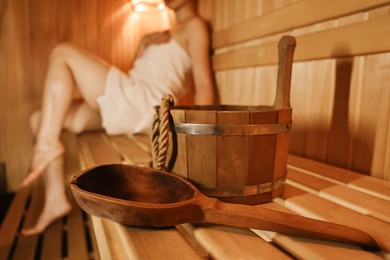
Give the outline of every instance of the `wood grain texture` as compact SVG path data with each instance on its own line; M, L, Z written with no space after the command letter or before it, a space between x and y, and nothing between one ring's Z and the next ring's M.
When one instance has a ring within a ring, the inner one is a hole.
M275 66L267 65L275 62L277 56L273 55L272 42L277 42L282 34L294 35L297 39L297 45L294 61L291 91L291 99L294 125L291 133L290 152L295 154L375 176L384 179L389 179L390 157L386 156L389 149L390 132L389 93L389 27L390 3L386 1L344 1L319 8L323 14L315 16L315 9L308 6L317 1L265 1L261 3L250 1L208 1L202 0L200 11L209 20L214 32L214 46L218 46L214 59L217 84L222 103L229 104L269 104L273 98L274 74ZM226 47L220 47L227 43L249 39L258 33L260 38ZM286 12L285 18L274 21L268 21L269 17ZM263 58L255 68L237 68L236 66L254 65L259 56ZM267 26L274 23L279 25L274 29ZM299 8L300 12L287 12ZM305 8L309 8L312 12L304 12ZM235 51L242 48L241 55ZM244 25L252 25L250 30ZM347 60L341 59L345 57L351 57ZM290 19L297 15L298 19ZM288 23L281 20L288 19Z
M301 1L291 5L289 5L284 8L280 8L273 12L265 12L263 15L250 19L221 31L217 31L214 35L213 40L214 47L220 47L225 45L239 42L256 38L260 38L268 35L289 30L292 28L297 28L331 19L337 18L344 15L374 8L378 6L389 4L389 0L369 1L356 1L352 0L340 2L336 0L330 1L326 3L320 0L311 0L309 1ZM253 30L253 28L257 27L261 25L260 30Z

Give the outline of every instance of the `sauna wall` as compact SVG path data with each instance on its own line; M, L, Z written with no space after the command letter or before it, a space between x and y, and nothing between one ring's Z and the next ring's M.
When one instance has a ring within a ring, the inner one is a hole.
M133 13L128 0L14 0L0 0L0 161L6 162L8 185L10 191L17 189L20 181L27 171L31 156L33 140L29 125L29 116L32 111L40 107L44 78L51 49L60 42L71 42L88 51L93 52L115 65L124 70L128 70L131 66L137 44L142 35L167 25L162 16L140 15Z
M354 57L346 59L331 59L294 63L293 70L291 92L291 101L293 109L293 126L291 134L290 152L295 154L385 179L390 179L390 52L372 55ZM272 104L276 83L276 66L268 66L259 68L239 69L219 72L215 75L222 103L255 105L262 104ZM286 6L297 1L293 0L200 0L200 13L209 20L211 28L215 32L222 30L230 26ZM327 21L275 35L265 37L259 40L263 42L278 40L282 34L299 35L359 22L365 20L390 15L390 7L386 6L364 12Z

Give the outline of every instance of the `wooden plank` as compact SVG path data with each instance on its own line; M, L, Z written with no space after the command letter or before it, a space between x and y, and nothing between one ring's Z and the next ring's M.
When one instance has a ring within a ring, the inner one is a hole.
M0 229L0 259L3 260L8 259L14 242L19 232L18 228L23 218L25 211L26 204L30 195L30 188L21 188L15 195L11 204L3 221L2 225Z
M252 178L247 176L253 172L249 170L249 164L251 159L250 148L250 136L218 136L216 139L217 142L216 147L216 165L217 183L218 187L231 188L239 189L249 184L246 182ZM217 125L250 125L250 111L237 111L237 113L229 110L227 114L220 110L217 115Z
M364 215L348 208L312 194L303 191L289 185L286 185L286 189L292 191L283 195L284 202L283 205L297 213L304 216L350 226L366 232L372 236L380 245L383 249L390 250L390 225L382 221L372 217Z
M297 45L294 56L294 62L330 58L341 58L376 53L388 52L390 44L390 37L382 37L385 35L390 35L390 16L384 16L382 17L349 25L296 37ZM243 48L228 53L213 55L213 70L220 70L276 64L278 59L276 52L277 42L270 42L258 46Z
M195 226L190 223L183 223L185 224L180 224L175 226L176 228L191 246L198 254L198 255L204 259L210 259L211 257L209 253L207 251L199 242L195 237L193 231Z
M108 140L105 136L103 132L97 131L98 132L93 132L85 134L82 134L82 137L85 141L93 161L93 164L96 165L112 163L121 163L123 160L122 156L116 151L114 147L111 146Z
M116 223L117 232L125 246L127 254L134 259L202 259L197 253L175 228L170 228L161 230L157 229L143 228L135 228L126 227Z
M126 136L110 136L109 139L112 143L121 153L125 160L129 163L131 163L137 165L148 165L151 160L151 154L149 149L149 151L145 151L143 147L139 145L141 144L137 142L135 138L129 138Z
M287 236L283 234L268 231L258 230L252 230L257 234L270 240L298 259L379 259L381 258L370 252L362 251L361 248L353 246L342 245L338 243L331 242L291 236ZM279 204L273 202L260 205L259 206L275 210L292 214L297 214L282 205L283 201L282 199L275 199ZM297 195L299 192L295 192Z
M188 175L190 180L204 186L215 187L217 186L216 161L217 159L216 154L217 136L187 135L187 153ZM216 111L208 110L188 110L186 113L186 123L211 124L216 124Z
M168 168L171 168L171 171L185 178L189 178L188 160L187 139L187 135L182 133L174 133L170 132L170 139L168 151L168 160L167 164ZM174 123L186 123L186 111L183 109L172 109L171 113Z
M271 232L267 234L273 241L284 248L288 252L292 254L297 259L357 259L361 260L366 259L383 259L383 258L370 252L364 251L359 248L355 247L348 247L335 243L320 241L316 241L308 239L286 236L282 234L276 234Z
M76 259L89 259L89 256L86 233L86 226L83 217L83 212L79 207L70 193L70 190L68 192L72 206L72 211L68 214L67 221L67 255L69 260Z
M101 259L109 260L114 259L112 260L119 259L130 259L133 257L130 255L128 255L123 245L122 241L116 230L114 222L108 220L95 217L91 216L94 232L96 235L98 246L99 255Z
M350 0L344 1L332 0L325 2L321 0L312 0L308 1L299 1L295 3L262 15L238 24L232 26L224 30L214 33L213 38L213 47L216 48L273 34L294 29L308 25L331 19L354 13L360 12L390 3L388 0L365 1L366 0ZM253 28L257 28L255 31Z
M319 193L321 190L337 185L336 183L323 179L317 177L312 175L306 174L302 172L293 169L289 169L287 175L289 183L293 182L297 184L294 186L301 185L305 187L305 188L309 189L314 193Z
M271 243L265 241L248 229L229 227L217 225L195 225L192 231L193 235L198 241L209 253L212 259L265 259L269 258L276 259L290 259L290 257L278 249Z
M348 186L353 188L370 194L387 200L390 200L390 182L368 176L362 176L362 177L356 180L352 181L348 183Z
M80 165L81 169L84 169L90 167L94 165L94 161L89 148L86 139L85 140L84 136L80 135L77 141L79 149L79 153Z
M327 180L331 182L342 184L346 184L347 186L386 200L390 200L390 182L361 174L338 167L327 164L309 159L294 155L289 154L288 161L289 165L289 169L293 171L300 171L313 176Z
M24 228L29 228L33 226L36 222L42 210L44 202L44 198L43 187L39 184L35 184L32 189L32 193L31 197L32 197L29 207L27 211L25 221L23 225ZM13 257L13 259L19 260L24 260L35 259L35 254L41 252L37 252L37 248L39 235L32 235L26 237L20 236L17 243Z
M358 173L354 172L338 167L327 164L291 154L289 154L288 161L289 166L293 167L297 170L302 170L325 177L330 181L335 181L341 183L348 183L352 181L356 180L362 177L362 175Z
M390 223L390 201L349 187L344 184L340 185L330 181L319 178L316 176L293 170L289 170L288 177L288 183L297 187L313 193L330 201L337 203L346 207L357 211L363 214L371 216Z
M88 228L91 241L90 240L93 251L90 258L97 260L99 260L101 259L98 248L97 236L96 236L92 222L92 216L86 213L87 219L86 224Z
M41 259L44 260L58 260L63 259L62 254L62 247L63 225L63 221L56 221L50 225L45 231L43 235L43 240L41 254ZM81 259L87 259L85 258L78 258Z
M137 143L137 144L143 151L151 153L151 144L150 135L144 134L135 134L127 137L132 140Z
M327 58L338 58L377 53L388 52L389 50L390 37L384 37L384 35L388 36L390 31L390 16L384 16L382 17L357 23L315 33L299 36L297 37L298 47L295 53L294 61L299 61L320 59ZM375 45L371 44L375 41Z
M379 219L388 223L390 223L390 201L375 197L369 194L360 192L356 190L340 185L335 185L337 186L330 187L320 191L320 196L344 206L344 207L352 209L362 213Z

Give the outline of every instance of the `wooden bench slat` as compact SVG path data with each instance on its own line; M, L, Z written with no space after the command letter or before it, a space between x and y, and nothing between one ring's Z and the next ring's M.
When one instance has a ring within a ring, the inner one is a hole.
M363 251L358 247L326 241L322 241L311 239L291 236L287 236L283 234L268 231L258 230L252 230L258 234L264 236L271 240L295 257L299 259L319 259L323 258L332 259L378 259L378 257L370 252ZM279 198L275 199L278 203L273 202L255 206L259 206L288 213L297 214L283 206L283 200Z
M144 150L146 148L142 148L142 142L141 144L137 142L135 138L129 138L126 136L112 136L108 138L110 139L110 141L115 145L117 149L121 151L121 153L124 157L125 161L126 161L133 164L140 165L146 165L150 162L151 158L150 150L149 152L148 152Z
M383 199L390 200L390 182L372 177L371 176L367 176L341 168L294 155L290 154L288 158L288 164L289 170L302 171L308 174L319 177L319 178L323 178L331 182L339 183L343 183L350 187Z
M288 159L288 166L292 166L297 167L304 170L309 171L318 175L319 174L325 177L328 177L330 181L335 180L344 183L348 183L354 180L361 178L362 175L351 171L334 166L305 158L291 154L289 154Z
M294 56L294 62L331 58L339 58L385 52L389 52L390 37L383 37L383 35L390 34L390 16L383 16L383 17L326 30L296 37L297 45ZM230 69L260 66L276 64L278 59L277 50L277 42L271 42L257 46L244 48L230 52L216 55L212 57L213 65L213 69L217 71ZM371 44L374 40L376 44Z
M390 201L390 182L368 176L362 176L362 177L356 180L352 181L348 183L348 186L353 188L357 190L365 192L377 197L388 200Z
M374 8L382 5L389 4L388 0L374 0L369 1L361 0L350 0L346 1L330 0L325 2L321 0L313 0L309 1L300 1L285 7L238 24L221 31L213 33L213 47L216 48L273 34L297 28L346 15L355 13ZM255 31L253 28L257 28Z
M298 183L309 188L313 190L313 192L318 192L326 188L331 187L337 185L336 183L323 179L319 178L315 176L303 173L304 172L297 171L293 169L289 169L287 175L288 180L291 181Z
M97 131L98 132L93 132L86 134L82 134L81 137L86 144L81 144L81 149L87 149L83 152L89 154L85 156L90 156L89 160L91 160L92 165L106 164L113 163L121 163L123 160L122 156L110 145L109 141L103 132Z
M25 220L23 226L24 228L28 228L34 225L38 218L43 206L44 198L43 190L41 185L35 185L32 189L31 201L28 210L27 209ZM27 260L31 259L31 260L35 257L38 240L38 235L34 235L26 237L20 236L17 242L13 258L17 260L20 259Z
M128 136L128 138L134 141L137 145L138 146L144 151L148 153L151 153L151 139L149 135L145 134L134 134L136 135Z
M334 243L322 241L316 241L308 239L286 236L282 234L271 234L270 236L274 242L280 245L287 251L293 255L298 259L357 259L361 260L365 259L369 260L374 259L382 259L382 257L376 255L370 252L360 250L360 248L351 246L349 247Z
M193 229L194 231L194 225L190 223L183 223L185 224L176 225L175 227L186 240L199 255L201 257L204 259L210 259L211 257L209 253L199 242L195 237L194 234Z
M91 257L89 257L95 260L100 260L101 258L99 253L98 248L97 236L96 236L92 222L92 216L88 214L87 215L87 220L86 224L89 230L90 234L91 241L91 245L93 249L93 253Z
M368 216L362 214L325 199L312 194L301 191L297 192L291 191L293 192L286 192L283 196L285 206L297 213L304 216L318 219L350 226L364 231L373 236L379 244L388 250L390 250L390 226L389 224L375 218ZM298 190L296 188L286 184L286 190Z
M338 185L320 191L320 196L325 198L331 201L335 201L335 202L348 208L354 209L362 213L379 219L388 223L390 223L390 201L384 200L368 194L359 192L359 191L351 189L345 186Z
M127 254L125 249L123 248L123 244L120 237L116 231L116 228L114 223L108 220L95 217L91 215L91 218L93 225L94 232L96 235L98 246L99 255L101 259L109 260L111 259L115 260L116 259L129 259L132 257Z
M82 211L74 200L70 192L68 196L72 204L72 210L67 218L67 233L68 255L68 259L72 260L73 259L89 259L89 254L88 250L85 226Z
M296 49L294 61L303 61L319 59L348 57L361 55L365 55L385 52L389 52L390 37L382 37L390 33L390 16L385 16L374 19L319 32L296 37L297 42L300 46ZM375 45L371 43L375 41Z
M240 258L245 259L290 259L290 257L277 249L276 247L262 239L248 229L221 226L217 225L203 226L195 227L194 234L195 236L207 251L208 250L211 256L216 259L236 259Z
M2 225L0 229L0 260L8 259L10 253L15 239L17 235L19 225L25 211L26 204L30 195L30 188L21 188L15 195L11 204L3 221Z
M162 230L131 227L127 227L120 224L116 224L117 230L129 256L138 259L202 259L197 253L175 228L170 228Z
M44 235L42 246L41 257L42 260L58 260L63 259L62 254L62 245L63 225L62 221L56 221L53 223L45 230ZM87 259L85 258L79 258L82 259Z
M390 223L390 201L372 195L367 193L363 193L355 189L349 187L344 184L340 185L305 173L292 170L289 170L288 175L288 183L302 189L310 192L351 209L355 210L363 214L369 215Z

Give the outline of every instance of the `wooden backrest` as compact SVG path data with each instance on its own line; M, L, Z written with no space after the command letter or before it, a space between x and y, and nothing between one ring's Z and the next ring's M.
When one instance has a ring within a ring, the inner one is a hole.
M386 179L390 178L390 158L386 153L390 146L389 140L390 132L388 126L390 118L388 111L390 103L389 81L390 47L390 0L385 0L299 0L286 5L279 2L279 8L268 12L251 11L249 15L239 15L237 9L247 9L253 7L262 8L264 4L250 4L246 2L232 4L217 2L211 9L209 17L216 30L213 35L213 67L222 104L253 105L271 104L273 98L278 57L277 52L278 42L283 35L293 35L296 39L297 45L294 54L291 87L291 97L294 121L291 134L290 149L291 153ZM225 27L229 20L238 20L242 16L241 22ZM253 17L248 20L242 17Z
M215 71L273 64L277 64L277 56L274 52L278 41L268 41L259 45L246 47L239 47L233 50L218 54L220 49L237 44L271 35L283 34L284 31L296 30L302 27L323 21L336 18L389 4L389 0L352 0L346 1L332 0L328 1L316 0L303 0L285 7L214 33L213 38L213 47L215 55L213 57L213 67ZM390 51L390 37L383 37L385 33L390 34L390 16L385 16L379 18L323 31L297 36L297 46L293 61L299 61L352 56Z

